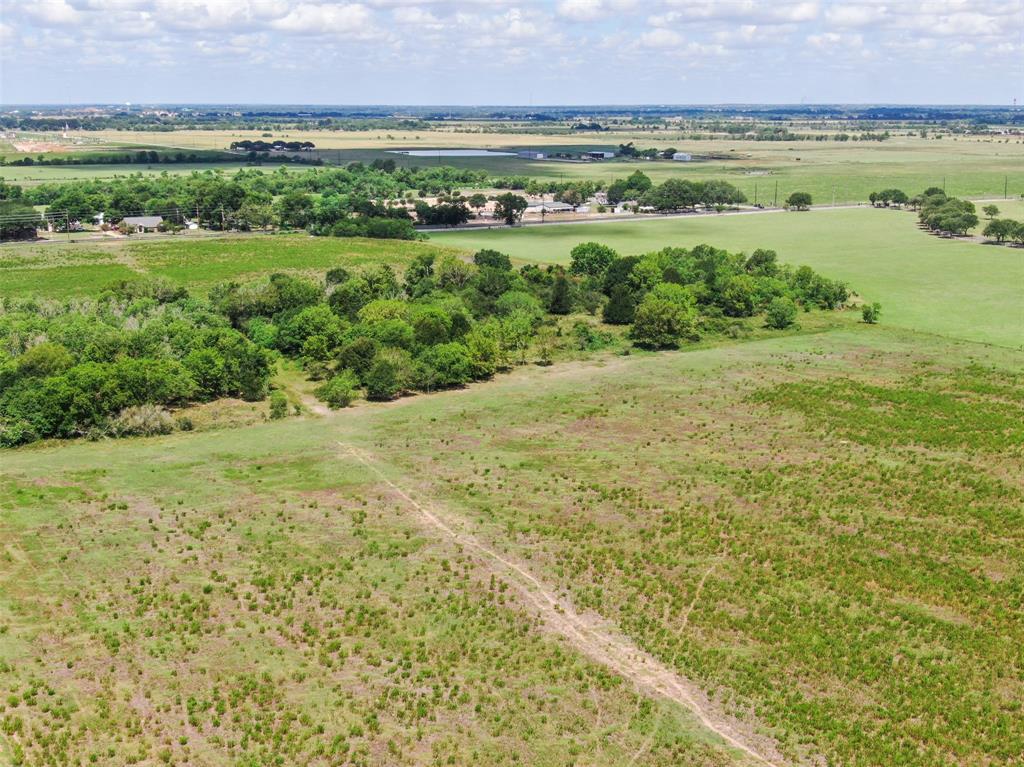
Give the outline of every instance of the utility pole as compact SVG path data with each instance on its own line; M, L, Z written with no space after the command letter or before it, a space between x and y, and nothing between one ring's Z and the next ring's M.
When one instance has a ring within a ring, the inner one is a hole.
M223 204L220 208L222 223L222 230L220 231L225 231L226 227L225 213Z
M778 182L776 179L775 184L775 189L774 196L773 207L777 207L778 195Z
M1004 200L1009 198L1008 197L1008 176L1004 176Z
M757 190L758 192L757 182L755 182L754 189L754 205L756 208L757 202Z
M66 228L69 243L71 240L71 235L70 224L69 213L65 210Z

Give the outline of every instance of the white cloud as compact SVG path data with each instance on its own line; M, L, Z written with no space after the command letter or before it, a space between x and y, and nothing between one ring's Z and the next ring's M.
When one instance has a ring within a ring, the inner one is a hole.
M834 26L843 27L859 27L874 24L887 17L889 11L887 5L877 4L840 4L829 8L826 12L825 16L828 23Z
M331 5L302 3L294 8L285 16L271 22L270 26L278 30L289 33L351 37L368 37L376 35L371 12L366 6L360 4L338 5Z
M822 33L810 35L806 38L809 45L819 50L854 49L860 49L863 45L863 37L859 34L848 34L832 32L826 32Z
M663 28L657 28L649 31L640 36L639 42L641 46L649 48L666 48L678 46L683 42L682 36L678 33L671 29Z
M569 19L580 21L590 21L598 19L604 14L605 10L601 0L561 0L557 6L557 10L558 14Z
M74 23L78 21L80 17L79 11L64 0L36 0L22 7L24 12L33 19L46 24L61 25Z
M423 8L415 6L401 6L395 8L392 12L392 17L398 24L415 25L434 29L443 27L438 18L431 12Z

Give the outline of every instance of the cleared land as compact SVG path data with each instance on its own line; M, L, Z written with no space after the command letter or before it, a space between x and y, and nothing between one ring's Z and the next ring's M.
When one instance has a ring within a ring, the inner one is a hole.
M522 572L602 631L620 632L670 672L695 682L710 695L698 704L760 754L779 752L786 763L818 755L850 765L1007 762L1020 753L1023 626L1018 608L1023 498L1020 355L852 323L847 329L693 352L611 358L606 363L524 369L493 384L315 419L295 419L236 430L126 442L43 447L5 455L0 500L4 568L0 568L0 674L7 753L20 748L27 763L132 762L271 764L276 756L306 764L728 764L757 761L725 746L681 707L637 692L638 672L589 659L586 644L526 599ZM465 537L454 541L410 506L410 499ZM468 544L467 535L500 556L505 566Z
M443 253L447 248L429 243L338 238L315 238L305 235L248 236L217 238L198 238L185 235L177 239L135 242L123 241L0 247L0 297L23 297L41 295L58 298L94 295L112 281L142 274L166 277L201 294L218 282L278 271L321 275L333 266L361 267L384 262L400 269L421 252Z
M518 258L538 262L568 263L571 249L580 242L598 240L626 254L640 254L670 245L687 247L702 243L749 253L758 248L776 249L782 261L795 265L806 264L821 272L847 281L869 300L882 302L886 323L932 333L1020 348L1024 342L1024 249L939 238L918 229L913 212L866 208L787 213L712 216L438 233L430 238L438 244L469 249L494 248Z

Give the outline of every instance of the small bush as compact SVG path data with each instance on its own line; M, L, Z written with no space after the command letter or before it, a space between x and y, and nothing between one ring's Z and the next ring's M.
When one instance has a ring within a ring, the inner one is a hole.
M880 303L876 302L872 304L865 304L862 308L862 317L864 322L870 324L876 324L879 319L881 311L881 307Z
M108 426L108 433L113 437L146 436L161 435L171 433L174 429L174 420L169 412L158 406L147 404L125 408L111 420Z
M269 413L271 419L276 420L285 418L288 413L288 400L286 395L282 391L276 390L271 392L269 399L270 408Z
M333 409L348 407L358 394L359 380L355 373L346 369L336 375L327 382L315 390L316 396Z
M770 303L767 310L765 323L766 327L779 330L787 328L794 324L797 314L797 306L792 300L786 297L776 297Z

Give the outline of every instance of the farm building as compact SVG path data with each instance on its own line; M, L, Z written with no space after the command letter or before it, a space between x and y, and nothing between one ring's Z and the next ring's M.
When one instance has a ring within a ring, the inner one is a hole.
M534 201L529 203L525 212L530 213L550 213L569 212L573 210L573 206L563 202L545 201Z
M521 158L535 160L544 160L547 156L542 152L530 150L523 150L516 153L517 156Z
M588 151L582 153L581 156L583 159L594 160L601 160L614 158L616 156L615 152L603 151Z
M139 233L156 230L163 222L162 216L130 216L123 219L124 224L135 229Z
M689 153L681 152L677 152L673 154L672 159L673 161L690 162L692 159L692 155Z

